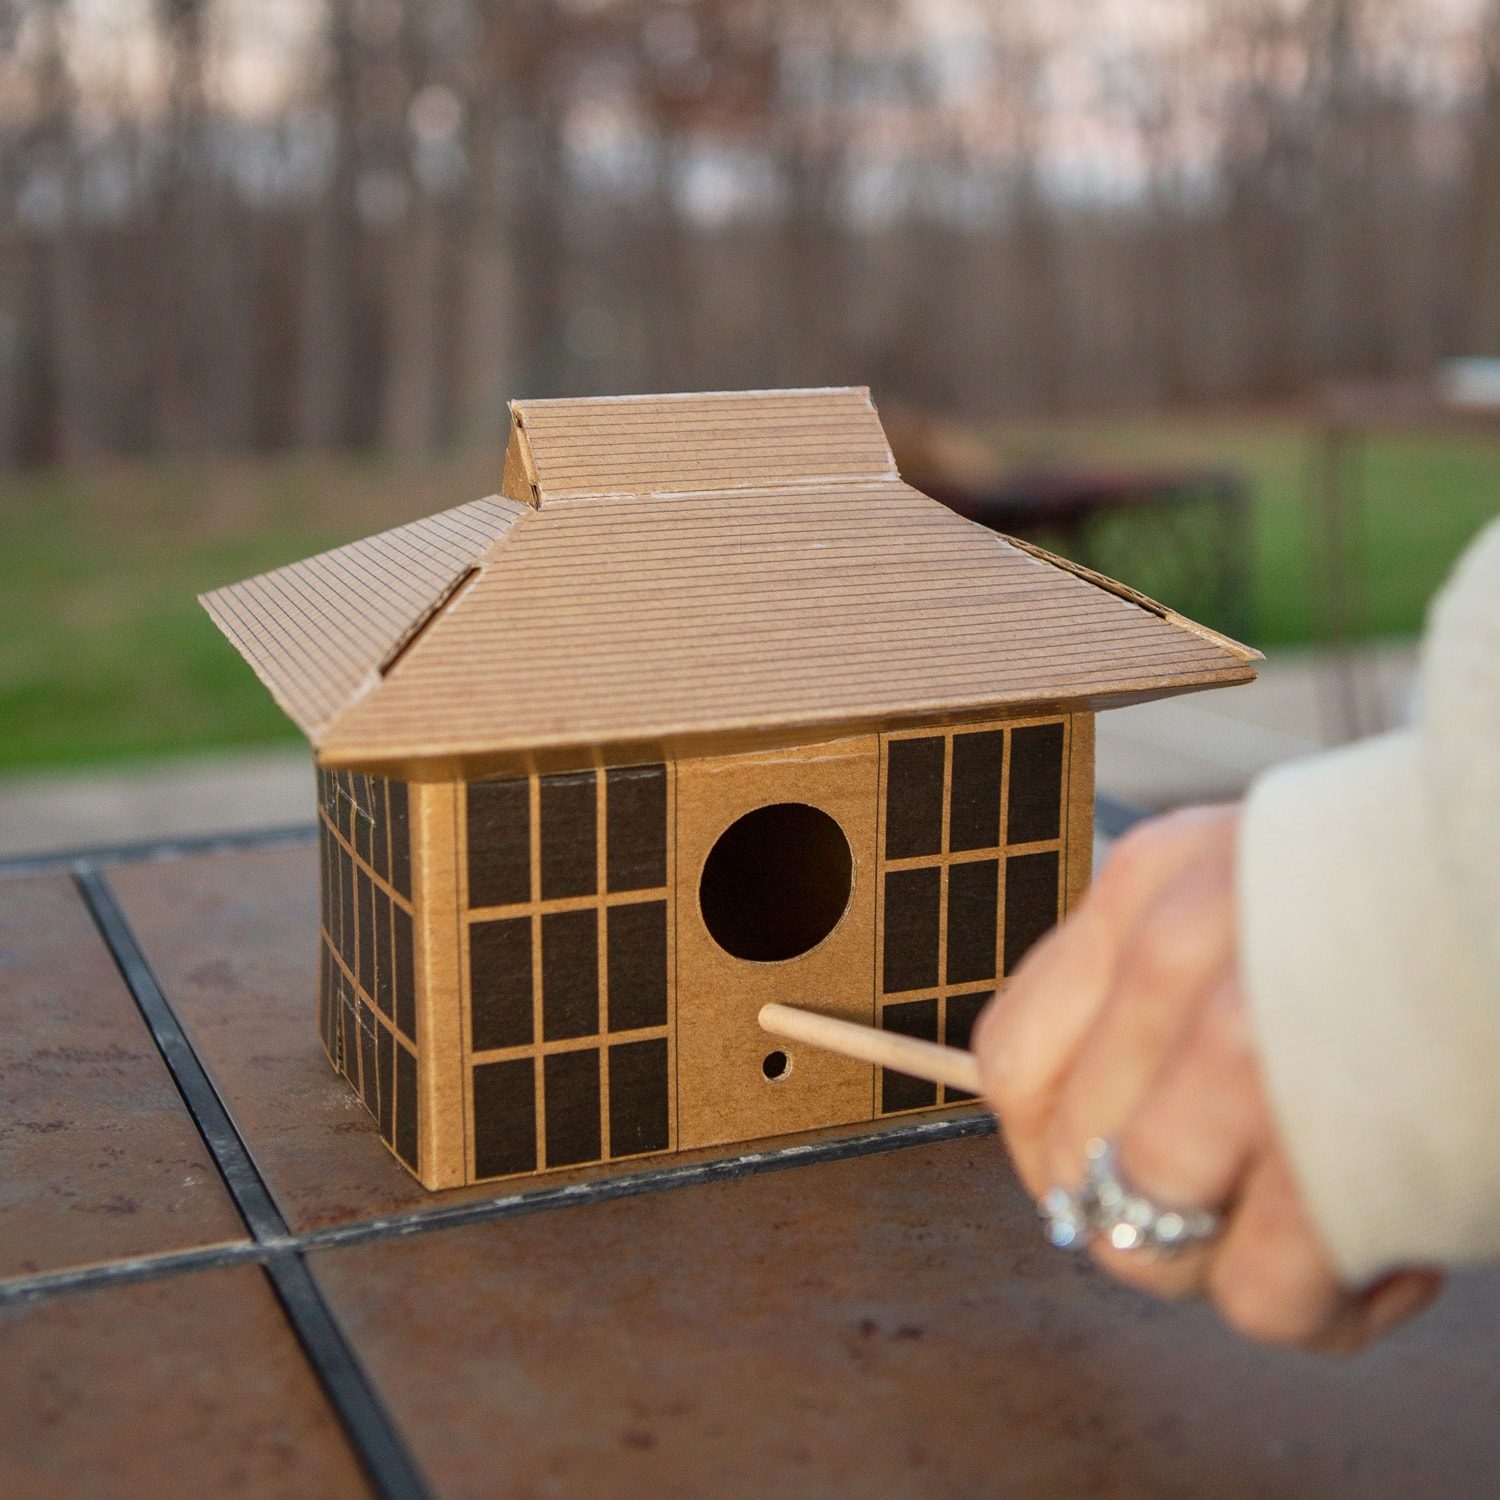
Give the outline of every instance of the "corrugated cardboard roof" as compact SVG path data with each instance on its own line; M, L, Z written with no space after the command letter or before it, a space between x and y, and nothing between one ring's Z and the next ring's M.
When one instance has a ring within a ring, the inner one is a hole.
M689 741L1051 703L1104 704L1251 679L1254 653L1107 582L980 528L903 484L874 451L862 411L873 412L863 391L526 404L516 419L530 430L535 509L516 500L486 501L209 596L208 607L331 764L366 765ZM773 441L788 410L839 435L830 449ZM598 411L616 449L594 449L576 435ZM719 474L718 486L681 490L685 476ZM734 420L699 426L705 403ZM781 464L783 472L752 482L749 474ZM378 569L367 552L380 541Z
M485 553L527 507L509 499L496 497L475 501L206 594L200 600L218 626L247 659L285 712L316 743L333 716L376 679L381 666L393 658Z
M525 401L512 403L513 418L539 504L593 495L633 496L677 492L711 492L747 488L778 480L825 482L898 478L896 464L866 388L837 388L688 395Z

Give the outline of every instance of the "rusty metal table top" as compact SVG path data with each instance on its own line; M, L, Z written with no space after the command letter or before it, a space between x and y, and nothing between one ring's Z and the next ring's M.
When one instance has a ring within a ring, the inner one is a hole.
M1222 1330L1204 1308L1149 1303L1038 1243L1032 1213L982 1115L909 1120L769 1145L728 1160L701 1153L626 1173L595 1168L521 1188L428 1195L396 1165L320 1054L313 1011L315 871L310 845L294 835L267 846L164 852L0 878L0 1496L628 1496L651 1495L1464 1496L1492 1492L1500 1462L1500 1280L1460 1277L1427 1315L1379 1348L1343 1362L1253 1349Z

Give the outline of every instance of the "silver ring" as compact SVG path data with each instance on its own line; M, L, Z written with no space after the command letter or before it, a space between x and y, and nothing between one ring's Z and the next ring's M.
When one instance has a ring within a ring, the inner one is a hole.
M1038 1204L1049 1241L1058 1248L1083 1249L1093 1235L1101 1235L1113 1248L1123 1251L1139 1250L1166 1257L1215 1238L1223 1229L1223 1216L1210 1210L1160 1205L1128 1184L1119 1172L1117 1141L1095 1138L1085 1145L1086 1171L1084 1183L1079 1189L1053 1188Z

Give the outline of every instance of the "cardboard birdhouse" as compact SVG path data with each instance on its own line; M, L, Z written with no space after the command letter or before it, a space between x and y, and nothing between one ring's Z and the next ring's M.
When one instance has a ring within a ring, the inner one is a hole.
M762 1138L956 1103L935 1086L765 1035L756 1013L772 1000L963 1046L981 1005L1087 886L1092 841L1094 712L1104 707L1251 679L1255 653L1099 576L968 522L903 483L865 389L516 402L500 493L207 595L205 607L312 742L319 770L322 1042L399 1158L430 1188Z

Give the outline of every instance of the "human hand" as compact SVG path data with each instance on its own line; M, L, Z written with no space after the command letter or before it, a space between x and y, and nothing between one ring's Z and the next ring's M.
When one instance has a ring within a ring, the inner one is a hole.
M1303 1203L1265 1097L1238 974L1233 874L1238 808L1194 808L1145 822L1122 839L1081 905L1036 947L980 1018L973 1040L981 1077L1022 1179L1034 1196L1081 1182L1087 1141L1116 1137L1122 1177L1162 1205L1223 1210L1223 1234L1169 1258L1093 1243L1094 1257L1117 1279L1166 1297L1208 1296L1231 1325L1258 1341L1334 1351L1356 1350L1413 1316L1436 1295L1442 1277L1428 1270L1401 1271L1359 1291L1343 1287Z

